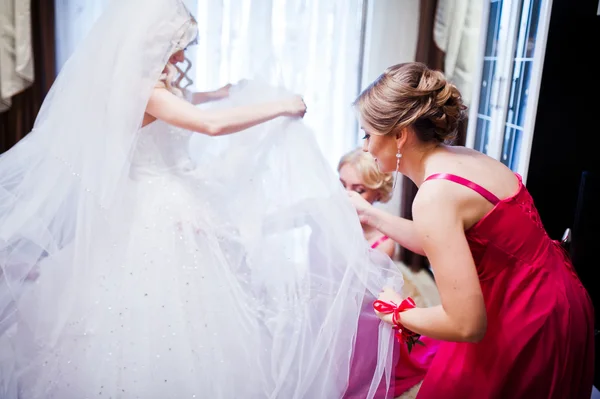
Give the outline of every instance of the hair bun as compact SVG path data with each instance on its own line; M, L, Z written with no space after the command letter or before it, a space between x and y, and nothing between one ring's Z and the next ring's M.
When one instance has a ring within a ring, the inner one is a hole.
M461 123L466 117L466 107L463 103L461 95L457 88L445 79L443 73L428 68L425 64L414 62L391 66L360 95L355 103L367 124L381 134L387 134L396 129L400 129L411 126L421 141L428 142L445 142L452 141L457 135Z
M466 107L463 103L461 95L456 86L446 80L443 76L440 80L441 89L432 91L432 105L429 112L424 112L423 117L429 117L435 128L435 140L442 142L447 142L455 139L459 129L460 123L466 119Z

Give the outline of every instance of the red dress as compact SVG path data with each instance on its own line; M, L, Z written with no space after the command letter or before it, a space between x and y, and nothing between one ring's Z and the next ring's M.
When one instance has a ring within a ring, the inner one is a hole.
M478 272L487 311L487 332L480 343L463 343L445 342L441 344L422 385L417 399L491 399L589 399L592 391L594 359L593 328L594 316L592 303L561 244L549 238L543 227L531 197L519 178L520 188L514 196L501 200L481 187L465 179L450 174L436 174L427 179L446 179L471 188L494 204L494 208L483 218L466 232L467 237Z

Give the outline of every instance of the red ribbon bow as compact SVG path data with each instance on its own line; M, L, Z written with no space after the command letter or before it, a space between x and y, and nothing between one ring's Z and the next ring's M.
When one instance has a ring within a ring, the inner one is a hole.
M398 305L392 302L387 302L379 300L376 300L373 305L375 311L385 314L392 314L392 319L393 327L396 331L396 337L399 342L407 344L409 352L411 351L413 346L419 341L420 335L404 327L400 322L400 313L406 310L411 309L417 306L412 298L408 297Z

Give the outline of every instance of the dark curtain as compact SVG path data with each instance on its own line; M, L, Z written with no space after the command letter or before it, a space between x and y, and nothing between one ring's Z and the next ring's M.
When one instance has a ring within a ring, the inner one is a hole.
M435 18L438 0L421 0L420 7L420 11L419 28L415 61L426 63L430 68L444 72L444 52L439 49L434 42L433 33ZM402 184L401 216L412 220L412 204L417 191L416 185L409 179L404 176ZM427 259L406 249L402 248L400 252L400 260L407 266L416 271L427 266ZM466 130L467 124L466 121L460 125L455 145L465 145L466 141Z
M444 53L435 45L433 37L433 31L435 16L438 0L421 0L420 7L420 11L419 28L415 61L425 63L431 68L443 71L444 61ZM402 183L401 216L412 220L412 204L417 191L416 185L407 177L402 177ZM415 271L417 271L427 266L427 258L401 247L400 254L400 260L407 266Z
M599 71L600 63L595 55L600 35L600 18L598 14L598 0L580 0L576 7L571 0L553 0L544 59L526 187L534 200L544 226L550 237L560 239L566 228L572 228L571 252L574 265L583 284L587 289L595 308L596 330L600 330L600 280L597 276L598 258L596 251L600 222L599 211L600 165L597 148L598 130L594 121L595 113L600 107L600 97L588 94L600 92L600 79L584 79L584 84L578 84L565 76L574 77L580 71ZM596 355L595 384L600 389L600 333L596 333L595 351ZM564 99L585 99L583 102ZM577 59L575 66L569 60ZM567 75L564 71L574 71Z
M31 8L32 14L32 36L34 51L35 79L33 85L23 92L12 98L12 105L10 109L0 114L0 153L7 151L31 130L44 98L48 92L55 78L55 39L54 0L32 0Z

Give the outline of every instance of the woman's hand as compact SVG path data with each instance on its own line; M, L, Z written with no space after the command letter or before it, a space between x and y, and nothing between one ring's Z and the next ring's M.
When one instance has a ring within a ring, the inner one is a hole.
M401 295L395 291L388 287L385 287L378 297L378 300L392 304L399 305L402 303L403 299ZM391 313L385 314L379 312L375 310L375 314L383 321L393 326L393 320L392 322L393 314Z
M301 96L294 96L290 98L283 100L281 106L282 104L283 115L291 117L303 118L306 112L307 108Z
M361 195L351 190L348 194L351 202L355 208L358 214L360 221L364 224L368 224L368 220L367 213L374 207L369 202L364 199Z
M216 99L223 99L228 97L229 96L230 88L232 87L231 83L226 85L214 91L213 92L213 97Z

